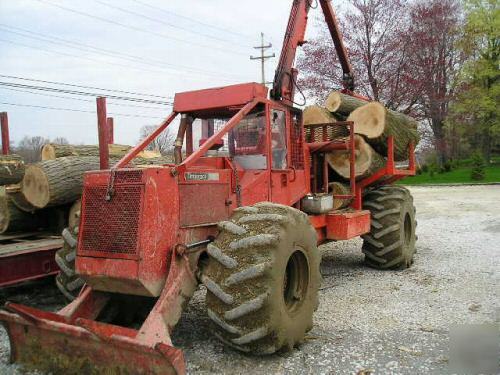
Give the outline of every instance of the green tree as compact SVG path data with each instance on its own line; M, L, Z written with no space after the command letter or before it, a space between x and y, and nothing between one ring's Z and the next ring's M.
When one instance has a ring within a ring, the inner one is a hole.
M471 179L477 181L484 180L485 176L485 162L481 153L479 152L475 152L472 156L472 162Z
M463 68L460 85L460 90L455 101L452 105L450 123L460 122L465 128L464 134L468 136L472 146L480 149L487 164L491 159L492 149L500 139L500 119L499 115L500 91L500 73L499 69L500 45L500 8L498 0L465 0L466 24L464 38L460 45L463 52L470 56L468 61Z

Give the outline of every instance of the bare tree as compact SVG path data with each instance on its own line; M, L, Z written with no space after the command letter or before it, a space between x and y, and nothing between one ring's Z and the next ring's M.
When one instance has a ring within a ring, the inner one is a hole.
M167 129L152 141L154 142L149 145L147 149L153 151L157 151L164 155L171 154L173 151L174 143L176 135L169 130L171 129ZM151 134L158 127L154 126L150 126L146 125L141 128L140 133L140 139L142 140Z
M354 71L358 92L374 100L383 102L389 108L411 113L419 96L417 91L418 87L414 82L409 82L408 78L411 74L411 68L409 64L409 43L408 36L405 32L409 19L406 0L347 0L350 6L338 13L344 39ZM313 96L321 101L331 90L339 88L342 78L342 71L329 34L326 27L322 27L318 38L310 40L304 47L305 53L299 57L298 66L303 75L299 83Z
M64 137L57 137L53 139L51 143L52 143L60 145L67 145L69 144L68 140Z
M49 140L43 137L39 136L32 136L34 137L25 136L19 143L15 150L16 153L22 156L26 163L33 163L41 160L41 150L43 146L49 142Z

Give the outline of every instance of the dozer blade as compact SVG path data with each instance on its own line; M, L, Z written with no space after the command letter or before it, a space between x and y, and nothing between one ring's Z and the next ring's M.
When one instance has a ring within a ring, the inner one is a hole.
M7 303L4 310L0 310L0 318L6 329L9 337L11 349L11 361L25 365L29 369L36 369L56 374L185 374L185 364L182 351L171 346L160 343L152 347L142 344L136 340L137 331L135 330L79 318L72 321L63 316L12 303Z

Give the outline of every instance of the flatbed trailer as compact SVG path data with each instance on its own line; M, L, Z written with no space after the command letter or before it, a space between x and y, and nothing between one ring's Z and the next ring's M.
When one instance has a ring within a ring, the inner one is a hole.
M55 261L55 252L61 248L63 244L62 238L46 232L25 232L5 235L0 235L0 288L17 284L23 282L50 276L55 275L59 272L59 268Z

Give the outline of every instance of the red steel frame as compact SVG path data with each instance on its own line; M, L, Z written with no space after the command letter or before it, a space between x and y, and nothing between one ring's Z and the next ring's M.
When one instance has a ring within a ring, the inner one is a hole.
M1 132L2 150L2 154L7 156L10 152L10 141L9 132L8 117L8 113L6 112L1 112L0 115Z
M57 243L54 241L50 244L37 239L26 241L26 246L24 247L19 242L19 248L12 251L2 251L2 245L0 245L0 288L13 285L27 281L41 278L57 274L59 269L55 261L55 252L62 247L62 243ZM1 112L0 117L2 148L2 154L7 156L10 152L10 144L8 114L7 112ZM18 236L13 235L11 236L0 236L0 240L14 239Z
M18 250L6 254L2 254L0 249L0 288L17 284L23 282L37 279L49 276L55 275L60 271L55 261L55 254L62 246L62 240L60 243L46 244L29 248ZM33 245L35 240L28 244Z

